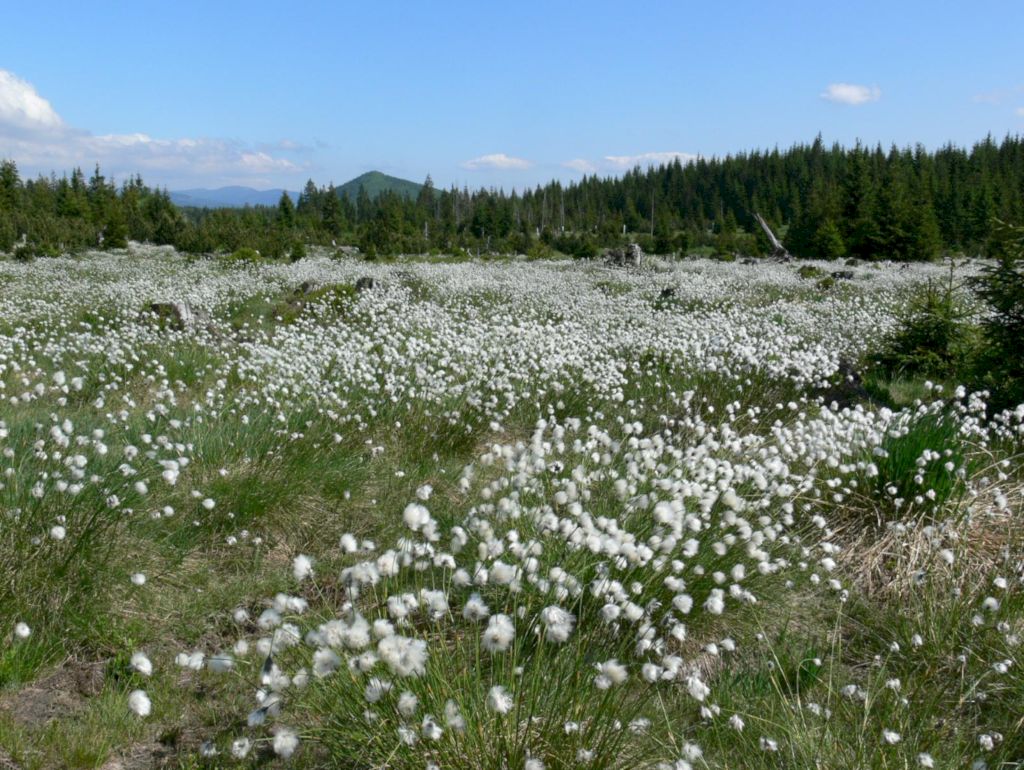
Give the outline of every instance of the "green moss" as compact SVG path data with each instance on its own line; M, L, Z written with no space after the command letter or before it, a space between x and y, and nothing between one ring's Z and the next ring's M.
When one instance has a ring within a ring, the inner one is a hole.
M801 265L797 271L797 275L801 278L807 280L818 278L824 276L824 271L816 266L807 264L808 265Z

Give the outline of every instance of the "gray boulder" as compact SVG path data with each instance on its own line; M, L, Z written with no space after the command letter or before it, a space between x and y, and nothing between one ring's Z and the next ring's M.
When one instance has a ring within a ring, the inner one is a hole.
M209 313L204 309L195 307L183 302L155 302L148 305L146 310L150 315L154 316L167 327L181 331L193 330L207 327L211 320Z
M640 246L636 243L630 243L623 249L613 249L609 251L606 257L607 264L623 267L641 267L645 254Z

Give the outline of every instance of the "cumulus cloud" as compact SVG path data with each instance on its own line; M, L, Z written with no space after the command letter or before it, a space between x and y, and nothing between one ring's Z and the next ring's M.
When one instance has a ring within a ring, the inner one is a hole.
M844 83L832 83L820 94L820 98L836 103L857 106L870 102L877 101L881 96L881 90L876 86L872 86Z
M64 130L65 126L62 120L46 99L42 98L30 84L8 71L0 69L0 128L6 127L9 132L29 133L36 132L52 133Z
M108 175L125 176L138 172L158 176L160 182L213 181L220 184L268 184L273 176L301 171L303 167L262 147L255 148L238 141L212 138L159 139L143 133L108 134L98 135L67 124L45 98L29 83L6 70L0 70L0 155L14 159L25 172L65 171L74 166L88 167L98 162ZM282 152L291 149L286 141L277 146Z
M527 160L510 156L504 153L496 153L481 156L464 162L462 166L467 169L472 170L523 170L531 167L532 163Z
M580 158L562 162L562 166L585 174L597 172L598 168L595 164L588 160Z
M603 159L606 164L614 169L626 170L638 166L648 166L663 165L671 163L677 159L684 165L697 159L697 155L675 151L667 151L665 152L648 152L635 155L605 156Z

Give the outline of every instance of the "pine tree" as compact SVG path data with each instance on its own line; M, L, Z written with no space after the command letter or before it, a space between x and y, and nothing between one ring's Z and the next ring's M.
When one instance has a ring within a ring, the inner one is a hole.
M341 200L336 189L332 184L327 189L326 193L323 198L323 202L321 210L321 215L324 227L328 234L333 238L339 237L342 233L344 229L344 213Z
M319 218L321 207L319 198L321 194L312 179L309 179L299 197L296 207L296 214L301 217L307 217Z
M103 245L104 249L127 248L128 230L124 215L122 202L115 197L107 203L105 211L105 219L103 227Z
M288 192L283 191L278 204L278 222L281 227L286 230L290 230L294 228L295 224L295 206Z
M5 160L0 163L0 212L12 214L18 207L21 184L17 167L14 161Z

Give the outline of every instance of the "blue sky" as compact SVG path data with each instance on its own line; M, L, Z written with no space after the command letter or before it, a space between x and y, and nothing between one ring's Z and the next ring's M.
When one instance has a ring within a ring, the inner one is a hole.
M439 185L522 187L555 178L571 180L588 171L609 174L676 154L708 156L810 140L820 132L825 141L938 145L1024 132L1024 2L789 2L555 2L235 2L7 3L0 56L0 157L13 157L26 174L100 164L117 178L138 170L148 182L176 188L241 184L262 188L343 181L372 168L419 181L429 172Z

